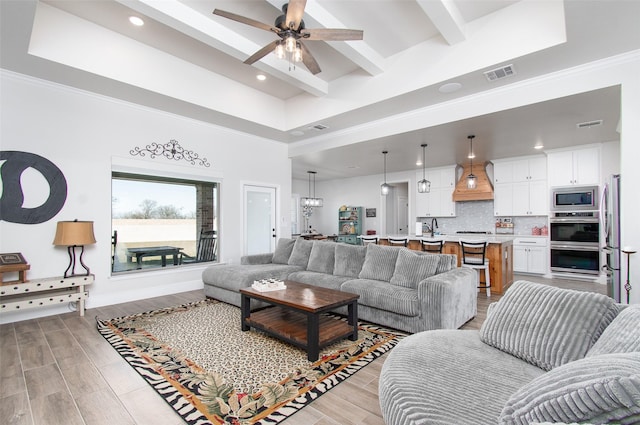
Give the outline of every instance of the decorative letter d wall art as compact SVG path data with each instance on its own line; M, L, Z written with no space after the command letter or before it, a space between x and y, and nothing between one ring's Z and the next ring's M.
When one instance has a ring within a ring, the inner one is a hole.
M62 209L67 197L67 183L63 174L57 166L47 159L32 153L17 151L0 151L0 161L5 161L0 168L0 175L2 182L2 194L0 198L0 219L8 222L24 224L37 224L45 222L51 219ZM28 168L32 168L38 171L45 179L49 187L49 196L44 203L34 208L23 208L24 196L21 180L22 173Z

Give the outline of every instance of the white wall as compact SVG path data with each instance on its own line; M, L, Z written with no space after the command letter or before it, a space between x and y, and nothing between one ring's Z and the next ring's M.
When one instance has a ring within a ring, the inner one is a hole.
M68 185L67 199L61 211L51 220L41 224L19 224L0 221L0 252L21 252L31 265L28 279L61 276L68 263L67 250L52 246L57 220L93 220L97 243L86 248L84 260L96 277L87 305L93 307L194 289L202 287L201 274L203 267L183 268L110 278L111 234L111 176L112 162L138 163L144 168L169 171L179 174L221 179L221 241L220 252L222 261L237 262L242 254L242 183L250 182L276 186L279 192L278 207L279 235L290 236L291 167L286 145L231 131L211 125L3 71L2 76L0 149L30 152L44 157L53 162L64 174ZM212 163L209 168L159 157L155 159L134 157L128 153L131 149L153 143L166 143L176 139L183 147L194 151ZM25 201L37 204L47 197L48 189L42 179L30 178L25 184ZM4 313L0 319L4 322L51 314L61 309L53 308Z

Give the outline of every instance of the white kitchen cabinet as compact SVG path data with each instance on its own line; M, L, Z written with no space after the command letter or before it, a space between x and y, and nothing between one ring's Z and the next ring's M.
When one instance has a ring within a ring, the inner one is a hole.
M535 237L519 237L514 239L513 246L513 268L514 272L524 273L541 274L547 273L547 259L549 254L548 247L547 238Z
M455 203L452 199L452 194L455 188L456 178L455 166L440 168L428 169L426 173L426 177L431 183L431 188L429 193L417 193L416 198L416 217L451 217L455 216ZM416 173L416 181L422 180L423 176L422 171Z
M494 166L494 216L511 216L548 215L548 197L546 177L547 176L546 157L541 156L495 161Z
M565 151L549 152L547 156L548 162L548 179L550 187L557 186L584 185L598 185L600 181L600 149L597 147L585 148Z

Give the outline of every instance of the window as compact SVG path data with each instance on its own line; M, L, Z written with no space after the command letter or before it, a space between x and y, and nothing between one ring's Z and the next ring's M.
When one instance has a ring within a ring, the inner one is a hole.
M218 261L218 220L220 183L212 182L114 172L112 176L112 273L116 273L174 267L201 262Z

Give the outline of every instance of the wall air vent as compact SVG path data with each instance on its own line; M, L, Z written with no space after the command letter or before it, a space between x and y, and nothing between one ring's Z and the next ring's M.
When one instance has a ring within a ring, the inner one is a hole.
M484 74L488 81L492 82L501 79L512 76L516 74L515 70L512 64L484 72Z
M318 131L321 131L327 129L328 127L322 124L319 124L312 126L312 128Z
M603 124L603 120L592 120L594 121L584 122L576 124L576 126L578 129L585 128L590 128L595 126L599 126Z

